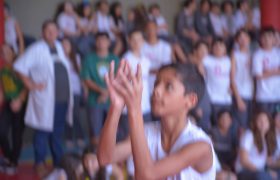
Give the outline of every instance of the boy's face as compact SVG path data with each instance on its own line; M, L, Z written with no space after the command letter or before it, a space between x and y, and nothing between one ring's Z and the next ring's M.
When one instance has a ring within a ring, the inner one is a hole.
M261 44L263 48L272 48L274 45L274 33L266 32L268 33L264 33L261 37Z
M107 3L106 2L102 2L100 6L100 11L101 11L106 14L110 13L109 12L109 7Z
M156 17L160 16L160 10L157 8L153 8L152 11L152 15Z
M244 47L248 47L250 43L250 38L248 34L243 32L244 33L241 33L237 40L237 41L239 45L240 46Z
M143 40L143 36L140 32L136 32L134 33L130 36L129 43L132 50L141 50L143 44L144 38Z
M230 127L232 123L232 121L231 117L229 113L224 113L220 116L219 121L219 127L223 129L227 129L227 131Z
M155 23L149 22L151 23L147 24L146 28L146 32L148 37L155 37L156 36L157 38L157 25Z
M226 4L225 7L224 11L225 9L225 13L230 14L232 14L233 10L233 6L232 8L231 4Z
M171 68L167 68L159 72L157 76L157 80L156 80L152 97L152 110L154 115L160 118L165 117L173 116L177 116L182 113L187 113L189 109L193 108L195 105L197 101L196 102L196 97L195 95L195 99L192 94L188 95L189 94L185 94L185 88L181 81L180 80L175 70Z
M195 52L195 53L198 58L198 59L202 60L204 57L208 55L208 48L205 44L201 44Z
M226 48L225 44L221 42L218 42L214 44L213 48L213 52L214 56L221 57L225 55L226 53Z
M269 119L267 115L265 113L261 113L257 118L256 120L256 124L258 129L261 133L265 134L269 131L270 125Z
M97 36L96 42L96 46L98 50L108 50L110 45L110 41L109 41L108 37L104 36L99 36L98 38Z
M1 51L4 61L5 59L5 62L9 64L13 62L14 56L15 56L13 50L11 49L12 48L6 45L3 45L2 48L2 53Z
M57 26L55 24L51 23L47 25L43 31L43 36L46 41L51 44L52 44L57 40L58 34Z

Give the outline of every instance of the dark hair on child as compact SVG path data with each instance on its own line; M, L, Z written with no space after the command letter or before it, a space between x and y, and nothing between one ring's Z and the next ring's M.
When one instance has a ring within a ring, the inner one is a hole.
M216 45L217 44L221 43L226 45L224 39L221 37L217 37L213 40L212 45L212 47Z
M196 0L185 0L183 3L183 7L187 8L188 7Z
M265 26L267 27L263 27L260 32L260 36L263 36L265 34L270 33L274 34L276 32L274 27L270 26Z
M171 64L162 66L159 71L160 72L162 71L170 68L175 70L178 76L185 88L185 92L186 94L191 93L195 93L197 96L198 101L197 104L199 103L203 96L205 91L205 82L203 77L199 72L198 68L194 65L189 63L187 64L175 63L177 64Z
M76 177L76 170L78 169L82 162L81 163L81 159L80 155L73 153L69 154L67 154L62 157L60 165L61 165L61 168L65 171L68 180L76 180L80 177Z
M82 156L82 160L84 169L84 175L87 180L88 177L88 179L92 178L89 176L89 174L86 169L84 164L84 160L87 154L96 154L97 152L97 148L95 146L91 145L87 147L86 147L83 152ZM104 168L100 168L97 173L94 179L95 180L104 180L106 179L105 170Z
M248 31L244 28L242 28L238 30L235 35L235 39L237 40L240 36L243 32L244 33L248 35L250 38L250 35Z
M151 14L152 10L156 9L159 9L160 11L160 8L159 4L155 3L153 4L149 7L149 11Z
M211 0L201 0L200 3L200 7L202 7L206 2L211 8L212 3Z
M262 152L265 147L260 131L258 130L257 123L258 118L261 114L265 114L267 116L269 123L269 129L265 136L266 143L268 156L270 156L275 152L277 144L276 140L275 129L275 123L272 119L270 115L270 114L263 110L258 110L255 114L251 122L250 121L251 129L254 139L254 143L256 146L258 150L258 152Z
M110 38L108 33L107 32L99 31L101 32L97 32L95 36L95 39L97 39L101 37L106 37L108 40Z
M206 41L202 40L200 40L193 45L193 50L197 50L198 49L203 45L205 45L208 49L209 47Z
M57 28L57 25L55 21L51 19L48 19L44 21L42 25L42 31L44 31L48 26L52 24L56 26Z
M225 113L229 114L232 119L232 112L230 110L226 109L222 109L218 112L217 116L218 120L225 114L227 114Z
M226 0L228 1L224 1L221 6L223 13L225 11L225 7L228 5L230 5L234 10L234 3L230 0Z
M248 0L238 0L236 4L236 5L239 10L244 3L248 3Z
M128 37L131 38L131 37L134 33L138 33L143 34L141 30L136 28L134 29L133 29L128 33Z

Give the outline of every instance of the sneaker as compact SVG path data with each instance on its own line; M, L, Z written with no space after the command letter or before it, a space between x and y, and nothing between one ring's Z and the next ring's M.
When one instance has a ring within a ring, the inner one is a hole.
M40 163L42 164L35 165L35 170L40 179L42 179L46 177L50 172L47 167L46 167L44 163Z
M17 172L17 167L14 165L8 165L7 167L6 165L5 172L6 174L11 176L16 174Z
M1 158L0 161L0 171L1 173L5 173L6 167L10 164L8 160L4 158Z

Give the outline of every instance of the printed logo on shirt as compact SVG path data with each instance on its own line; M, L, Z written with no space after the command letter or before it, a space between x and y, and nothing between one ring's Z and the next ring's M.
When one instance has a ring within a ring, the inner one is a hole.
M99 77L103 79L105 77L106 73L110 72L109 71L109 67L108 64L104 63L101 63L97 65L97 69Z
M269 67L270 62L269 59L269 58L265 57L263 60L263 66L265 70L271 69Z

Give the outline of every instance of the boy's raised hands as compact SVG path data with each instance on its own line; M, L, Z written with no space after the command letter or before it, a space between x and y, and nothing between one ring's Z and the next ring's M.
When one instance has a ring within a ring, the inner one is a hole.
M105 78L108 88L110 96L110 99L113 106L122 107L124 107L124 103L127 107L128 111L135 110L141 110L142 88L143 90L142 79L142 73L141 66L139 65L137 66L137 70L136 74L133 73L131 68L129 64L124 60L122 60L118 68L117 73L118 74L114 75L114 62L111 63L109 75L106 75Z

